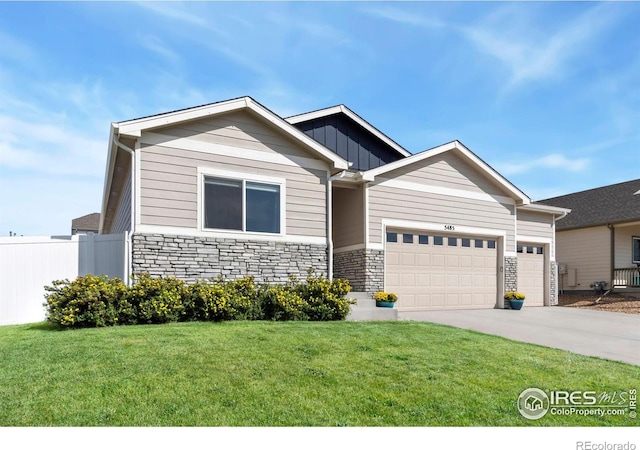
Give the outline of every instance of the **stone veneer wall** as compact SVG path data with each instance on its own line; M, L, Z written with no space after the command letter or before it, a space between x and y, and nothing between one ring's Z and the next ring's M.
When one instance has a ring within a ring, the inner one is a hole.
M327 276L328 259L326 246L322 245L230 239L158 234L137 234L132 237L132 262L134 274L147 272L153 276L171 276L188 281L194 281L198 279L222 276L232 279L248 275L254 276L257 282L269 282L284 283L293 274L305 280L309 268L314 270L315 274Z
M517 257L504 257L504 289L505 293L509 291L517 291L518 262ZM505 300L504 303L504 309L511 309L509 302Z
M366 292L371 294L383 290L384 286L384 251L380 250L362 249L357 250L334 253L334 277L348 279L354 292Z
M558 304L557 288L557 263L552 261L550 264L550 306L554 306Z

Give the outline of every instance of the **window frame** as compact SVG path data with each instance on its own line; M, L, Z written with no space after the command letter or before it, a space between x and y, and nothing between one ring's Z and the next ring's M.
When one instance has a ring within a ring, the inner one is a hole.
M198 182L197 187L197 227L199 231L220 233L254 235L267 236L286 236L286 179L284 178L215 169L208 167L197 167ZM206 177L211 177L241 182L242 196L242 229L232 229L210 228L205 228L205 181ZM247 183L256 183L272 185L279 187L280 216L279 233L268 232L247 231L247 216L246 211L247 203L246 199Z

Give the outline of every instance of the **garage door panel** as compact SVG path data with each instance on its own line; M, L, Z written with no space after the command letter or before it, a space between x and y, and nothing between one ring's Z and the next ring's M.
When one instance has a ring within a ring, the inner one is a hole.
M524 293L526 298L525 304L529 306L544 306L545 262L545 257L542 251L541 247L534 247L534 253L526 253L527 246L519 246L518 259L518 291ZM520 252L521 247L523 251Z
M495 306L497 293L497 250L488 248L487 239L463 236L472 241L469 247L463 244L469 241L456 237L457 246L449 246L450 241L448 236L442 236L444 245L434 245L433 237L427 241L418 239L418 235L425 232L401 230L391 232L413 234L413 241L405 243L401 238L396 243L386 242L385 274L385 289L397 293L399 298L398 309L490 308ZM481 248L475 246L475 240L482 240L483 244Z

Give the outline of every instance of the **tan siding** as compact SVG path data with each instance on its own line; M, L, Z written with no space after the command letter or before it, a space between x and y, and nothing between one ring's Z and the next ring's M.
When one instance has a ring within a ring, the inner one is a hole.
M225 145L233 147L292 155L313 158L308 151L298 147L295 143L277 131L264 124L247 112L237 112L213 118L184 123L174 127L157 129L157 132L166 135L191 139L195 141Z
M286 234L320 237L326 237L326 190L327 180L326 171L232 157L174 148L164 145L145 145L143 133L141 149L141 220L143 224L197 228L197 167L282 178L286 179ZM210 129L216 131L197 134L188 138L221 144L220 130L224 130L224 142L228 144L231 135L239 148L248 148L246 143L254 139L264 151L286 151L286 154L313 157L303 149L296 148L288 141L246 114L241 114L184 125L170 129L162 129L157 132L185 137L189 134L183 130L193 129L197 130ZM268 145L259 144L258 138L267 140Z
M615 227L615 268L625 268L636 267L636 265L632 263L632 238L635 236L640 236L640 225L626 227L618 226Z
M370 243L382 243L382 219L392 219L412 221L438 223L498 230L504 230L507 235L506 251L515 251L514 223L513 208L499 203L421 192L381 186L371 186L369 190L369 225Z
M556 259L558 263L566 264L568 269L577 269L577 287L567 287L568 275L561 276L559 288L566 290L590 290L589 284L598 281L605 281L610 282L610 230L605 226L575 230L561 231L556 232Z
M131 190L132 186L131 179L131 174L129 170L129 174L125 182L124 187L120 201L110 233L116 234L126 231L131 231Z
M553 215L548 214L517 210L517 231L518 235L540 237L549 239L553 239Z
M333 243L335 248L364 243L364 198L363 187L361 186L356 189L338 188L333 188L333 208L332 212L333 216Z
M495 195L507 195L505 192L488 180L486 175L474 168L460 157L451 152L429 158L419 163L409 165L383 175L384 178L391 178L402 181L463 190L481 193L487 193Z

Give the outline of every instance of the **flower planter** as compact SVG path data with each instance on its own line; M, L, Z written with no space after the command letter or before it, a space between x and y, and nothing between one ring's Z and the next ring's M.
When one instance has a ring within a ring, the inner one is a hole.
M376 301L376 306L379 307L393 308L394 306L394 302L380 301Z
M510 309L519 310L523 307L524 301L525 300L509 300L509 303L511 307L512 308Z

